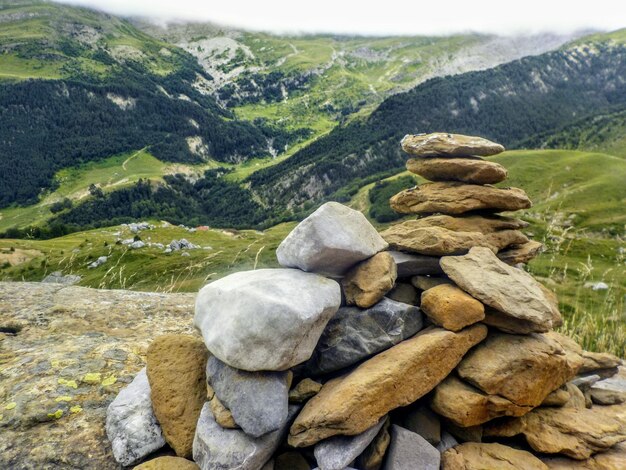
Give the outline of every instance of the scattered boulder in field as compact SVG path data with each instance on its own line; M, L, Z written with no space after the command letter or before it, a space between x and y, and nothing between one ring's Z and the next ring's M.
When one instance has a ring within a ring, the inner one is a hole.
M396 425L391 425L391 440L386 459L384 470L404 470L409 469L432 470L439 470L441 457L439 451L419 435Z
M211 353L230 366L247 371L270 370L285 370L308 359L328 321L336 312L341 302L340 285L333 280L314 274L292 269L261 269L254 271L238 272L211 283L202 288L197 296L194 323L201 331L206 345Z
M393 210L402 214L425 214L440 213L452 215L463 214L472 211L482 210L494 212L513 211L530 208L532 204L525 192L518 188L499 188L491 186L474 185L455 182L437 182L433 183L425 183L412 188L401 191L390 199L390 204Z
M276 253L280 266L297 268L307 271L319 273L331 276L340 276L357 263L369 258L387 247L386 243L362 213L335 202L329 202L323 205L295 227L279 246Z
M474 325L458 333L436 328L429 328L368 360L346 375L326 382L319 393L308 401L290 429L289 444L296 447L308 446L337 434L358 434L372 426L383 416L393 409L413 403L431 390L449 374L470 348L484 339L486 335L486 326Z
M406 164L407 169L412 173L419 175L428 180L437 182L442 181L455 181L473 184L493 184L498 183L506 179L508 172L501 164L484 160L480 158L414 158L408 160Z
M153 411L160 424L166 441L174 450L178 456L187 458L191 457L196 424L202 407L206 399L206 381L205 370L208 352L201 339L190 335L160 335L151 344L147 352L147 375L150 383Z
M531 453L523 450L517 449L497 443L477 443L469 442L454 447L446 451L442 456L442 470L477 470L481 469L514 470L548 470L549 467Z
M536 331L547 331L551 329L553 324L553 306L544 292L543 288L530 274L505 264L496 257L490 249L479 247L473 247L465 256L448 256L441 259L440 263L445 273L462 289L478 300L502 313L527 322L536 326Z
M250 372L232 368L212 355L206 365L206 376L208 382L221 402L230 410L234 420L243 430L247 434L253 437L259 437L284 426L288 415L288 373L270 371Z
M388 252L381 252L366 260L359 263L348 271L342 280L342 284L346 299L347 305L356 305L362 308L368 308L372 306L382 299L394 286L397 276L396 266L393 258Z
M401 342L417 333L423 327L423 317L418 307L383 298L379 303L368 309L361 309L354 307L342 307L329 322L320 339L310 359L301 368L305 374L314 376L332 372L345 368Z
M423 134L407 135L402 139L401 144L402 149L407 153L414 156L423 157L443 157L492 156L500 153L504 151L504 147L501 145L480 137L446 133L432 133L430 134Z
M125 466L136 463L152 452L164 446L165 440L156 417L153 412L150 394L150 386L145 369L142 369L128 386L120 391L116 398L112 401L107 410L106 423L106 432L112 446L113 454L117 462Z
M428 317L433 323L446 329L453 331L458 331L469 325L476 323L484 319L485 315L484 307L482 303L467 294L457 287L447 284L443 284L427 290L422 293L421 298L420 308Z

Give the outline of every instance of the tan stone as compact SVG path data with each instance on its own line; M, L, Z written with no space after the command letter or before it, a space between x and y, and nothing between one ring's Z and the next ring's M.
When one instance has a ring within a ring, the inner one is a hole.
M431 407L435 412L451 421L458 426L467 427L479 425L498 417L507 416L522 416L533 408L529 406L519 406L502 396L486 394L480 390L464 382L454 375L450 375L434 389L431 399Z
M509 266L498 259L490 249L479 247L472 247L466 256L447 256L440 259L440 264L445 273L462 289L484 304L508 315L535 325L535 331L548 331L552 328L554 314L552 302L547 298L542 286L529 274L519 269Z
M147 461L133 468L136 470L199 470L199 467L192 461L179 457L167 456L163 456Z
M414 158L407 161L406 166L409 171L431 181L456 181L474 184L494 184L505 180L507 176L507 170L500 164L483 160L479 158Z
M555 390L548 394L540 406L564 406L571 399L571 395L566 385L566 384L561 387Z
M504 230L518 230L526 227L530 224L522 220L494 214L455 216L441 214L418 218L413 224L416 227L439 227L454 231L465 232L479 232L486 234Z
M482 303L467 294L457 287L447 284L443 284L427 290L422 293L420 308L431 320L435 324L451 331L458 331L469 325L473 324L482 320L485 316L484 307Z
M191 457L196 425L202 407L206 400L206 378L205 371L208 352L202 339L187 335L164 335L156 338L148 348L147 357L147 373L151 389L151 396L154 412L160 424L166 441L180 457Z
M491 186L473 185L455 182L437 182L422 184L413 188L404 190L390 198L391 209L402 214L418 214L441 213L454 215L479 210L487 210L495 212L508 211L513 211L530 208L532 204L525 192L518 188L499 188Z
M610 376L614 374L621 363L621 359L614 355L609 353L599 353L586 351L571 338L555 331L552 331L545 334L559 343L565 350L572 361L580 362L579 373L583 374L596 373L600 375ZM602 373L608 371L607 375Z
M418 289L425 291L433 288L440 285L447 285L456 286L449 278L442 277L420 276L415 276L411 278L411 283Z
M527 320L519 319L489 307L485 307L485 316L483 323L506 333L519 334L529 334L537 331L538 329L536 323Z
M606 408L616 407L595 407L591 409L584 409L569 407L540 407L519 418L513 418L487 424L484 428L484 435L490 437L511 437L522 434L526 439L528 443L535 451L550 454L562 454L580 460L589 458L593 453L605 451L616 444L626 440L626 433L624 427L624 422L615 415L618 409L614 409L604 412ZM621 409L622 417L625 410Z
M213 413L215 420L222 428L231 429L238 429L239 427L235 421L229 409L225 407L216 395L211 386L207 382L207 397L212 414Z
M401 142L402 149L407 153L416 156L424 157L453 156L459 157L472 156L488 156L495 155L504 151L504 147L501 145L480 137L446 133L432 133L428 134L406 135Z
M570 396L569 400L562 406L582 409L587 408L586 398L582 391L575 385L571 383L565 384Z
M513 266L519 264L523 264L527 263L541 253L544 244L531 240L523 244L509 246L507 249L498 253L498 258L508 264Z
M548 470L548 467L539 459L529 452L513 448L497 443L470 443L472 442L458 445L442 454L441 470Z
M473 247L480 246L485 247L494 252L513 244L527 240L526 236L518 230L503 230L486 234L478 232L469 232L455 231L440 227L423 227L419 220L409 220L390 227L380 234L392 249L426 255L437 256L458 255L467 253Z
M534 407L540 405L547 396L575 376L578 370L577 365L569 362L563 349L557 342L544 335L536 334L525 336L491 332L486 341L471 351L457 367L460 377L487 393L504 397L518 405Z
M474 325L458 333L454 333L440 328L429 328L368 360L346 375L326 382L320 392L307 403L290 429L289 444L296 447L308 446L333 435L356 435L371 427L383 416L393 409L412 403L430 391L449 374L471 347L484 339L487 327L480 325Z
M543 284L539 283L539 286L544 294L552 313L552 326L555 328L562 325L563 321L559 308L557 295L552 291L545 287Z
M316 395L322 388L322 384L319 383L309 378L305 378L298 383L295 388L289 391L289 401L293 403L301 403L306 401Z
M342 280L342 284L346 299L348 305L356 305L362 308L369 308L381 300L393 287L397 277L397 271L395 262L392 256L387 252L381 252L358 264L347 272L345 276Z
M576 460L565 457L541 457L550 470L622 470L626 469L626 443L621 443L616 445L604 452L596 454L585 460Z
M391 439L389 429L391 422L388 417L375 438L374 439L357 459L357 465L360 470L379 470L382 466L385 455Z

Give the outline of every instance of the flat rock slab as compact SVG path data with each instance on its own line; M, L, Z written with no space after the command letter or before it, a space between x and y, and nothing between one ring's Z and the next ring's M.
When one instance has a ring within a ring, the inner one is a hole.
M423 327L423 317L418 307L385 298L369 309L361 309L354 307L342 307L329 322L320 339L310 360L305 363L302 368L304 374L315 376L333 372L353 365L391 347L412 336Z
M626 443L622 442L605 451L595 454L588 459L580 460L575 460L570 458L559 456L542 456L542 460L547 466L551 470L623 470L626 466Z
M554 315L552 303L547 297L542 286L528 273L510 266L499 260L490 249L479 247L473 247L465 256L451 256L442 258L440 263L445 273L462 289L486 305L515 318L534 324L536 327L535 331L547 331L552 328Z
M469 353L459 365L457 371L460 377L469 382L487 394L502 396L517 405L534 407L540 405L549 394L574 377L578 371L579 363L571 363L559 343L546 336L540 334L524 335L515 335L492 332L483 343Z
M402 149L408 154L420 157L435 157L444 156L455 157L478 156L489 156L498 154L504 151L504 147L501 145L480 137L446 133L432 133L428 134L406 135L401 142Z
M544 247L542 243L530 239L528 242L522 244L518 244L510 246L505 250L498 253L498 258L508 264L514 266L518 264L525 264L527 263L541 253Z
M500 164L483 160L479 158L414 158L407 161L406 166L409 171L431 181L457 181L472 184L494 184L505 180L507 176L507 170Z
M147 348L156 336L169 333L194 334L192 320L195 294L170 294L115 290L102 290L56 284L0 282L0 310L3 323L22 326L21 332L14 336L6 335L2 341L2 370L0 380L5 402L16 403L12 409L2 408L0 422L0 468L29 468L40 469L58 466L60 461L69 468L97 468L101 470L117 470L120 464L115 461L105 430L106 409L118 392L129 384L144 365Z
M232 470L258 470L267 462L279 446L286 432L286 426L256 439L239 429L224 429L216 423L207 402L202 409L196 430L196 434L193 445L193 458L201 470L227 469ZM299 408L294 405L289 408L289 416L293 417Z
M518 188L499 188L491 186L474 185L455 182L437 182L422 184L413 188L404 190L390 198L391 209L402 214L421 214L440 213L456 215L472 211L482 210L495 212L508 211L513 211L530 208L532 204L525 192Z
M201 331L206 345L211 353L230 366L247 371L270 370L285 370L309 359L328 320L335 314L341 302L341 293L339 284L331 279L294 269L262 269L232 274L203 287L197 296L194 323Z
M548 470L549 467L536 457L529 452L517 449L497 443L475 443L469 442L454 447L445 452L442 456L442 470L479 469L520 470Z
M420 255L435 257L466 254L473 247L485 247L496 253L500 250L514 244L525 243L528 239L523 233L517 230L502 230L485 234L477 231L456 231L436 226L425 226L418 220L409 220L390 227L381 234L393 250L400 250Z
M383 416L393 409L412 403L430 391L448 375L470 348L484 339L486 335L486 326L474 325L458 333L451 332L437 328L429 328L368 360L346 375L325 383L320 392L307 403L291 427L289 439L290 445L297 447L312 445L323 439L339 434L348 435L359 434L374 425Z
M288 417L288 372L251 372L239 370L229 366L213 356L208 361L206 367L206 374L207 380L218 398L230 411L234 420L243 430L247 434L254 437L258 437L283 427Z
M413 227L439 227L458 232L479 232L485 234L506 230L519 230L527 227L529 224L523 220L494 214L470 215L454 216L441 214L417 218L413 223Z
M165 440L156 417L153 412L150 394L150 387L145 369L142 369L131 383L119 393L107 409L106 431L110 441L115 459L124 466L132 465L165 445Z
M164 335L156 338L148 348L147 359L147 374L150 384L153 410L160 424L165 438L168 443L180 457L190 458L192 454L192 446L196 424L202 407L206 399L206 381L205 370L208 352L201 338L189 335Z
M356 305L362 308L368 308L372 306L382 299L394 286L397 276L397 271L394 259L388 252L381 252L364 261L359 263L348 271L342 281L342 285L346 300L347 305Z
M409 469L432 470L439 470L441 457L439 451L419 435L396 425L391 425L391 440L386 459L384 470L404 470Z
M277 258L281 266L298 268L307 271L319 273L335 277L343 275L349 268L362 261L385 249L387 245L362 213L335 202L328 202L319 208L294 228L279 246L276 252Z
M399 278L411 277L417 275L435 275L442 274L443 272L439 264L439 258L432 256L423 256L397 251L389 251L388 253L392 256L396 264L397 276Z
M365 450L374 439L387 419L385 416L375 425L360 434L353 436L335 436L320 442L314 447L314 455L320 470L343 470Z

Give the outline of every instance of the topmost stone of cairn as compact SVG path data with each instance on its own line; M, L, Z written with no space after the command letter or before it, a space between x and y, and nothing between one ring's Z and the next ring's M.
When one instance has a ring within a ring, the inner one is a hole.
M483 138L458 134L440 133L432 133L428 134L406 135L401 142L402 149L408 154L421 157L456 157L479 156L489 156L499 154L505 150L503 146Z

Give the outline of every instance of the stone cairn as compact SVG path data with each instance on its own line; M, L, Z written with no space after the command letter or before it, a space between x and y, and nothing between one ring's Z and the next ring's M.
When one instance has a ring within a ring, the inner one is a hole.
M147 365L108 407L106 427L116 461L125 466L147 460L136 468L155 469L339 470L351 468L365 470L626 468L626 418L626 375L617 356L585 351L571 339L551 330L561 322L555 296L520 268L542 248L519 231L527 224L495 213L529 208L531 203L523 190L490 186L507 178L503 166L480 158L504 151L502 146L481 138L444 134L405 136L401 147L412 156L406 168L431 181L393 196L390 203L398 213L419 215L378 233L361 213L334 202L324 204L286 236L276 252L282 268L239 272L204 286L197 296L194 322L203 337L172 335L157 337L147 351ZM176 456L152 457L167 444Z

